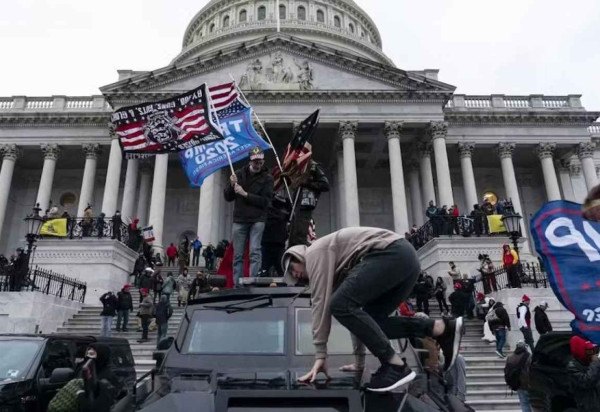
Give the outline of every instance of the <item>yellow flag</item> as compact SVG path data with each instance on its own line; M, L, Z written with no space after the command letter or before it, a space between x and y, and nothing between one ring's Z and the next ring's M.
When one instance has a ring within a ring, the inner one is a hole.
M67 218L61 218L59 219L52 219L47 221L41 226L40 231L40 235L44 236L67 237Z
M507 232L507 230L502 220L503 215L489 215L487 216L489 227L490 234L491 233L500 233Z

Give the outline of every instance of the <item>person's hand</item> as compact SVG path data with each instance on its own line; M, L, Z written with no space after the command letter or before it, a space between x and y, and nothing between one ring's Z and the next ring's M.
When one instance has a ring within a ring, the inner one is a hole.
M247 197L248 193L238 184L237 183L234 185L234 189L235 193L243 197Z
M310 372L303 376L298 379L300 382L307 383L314 383L318 375L321 371L325 375L327 379L331 379L329 378L327 365L325 359L316 359L314 364Z
M356 363L352 363L352 364L345 365L340 367L339 370L343 372L353 373L362 371L364 369L364 365L363 367L359 367Z
M235 186L238 182L237 176L234 174L233 173L230 177L230 182L232 186Z

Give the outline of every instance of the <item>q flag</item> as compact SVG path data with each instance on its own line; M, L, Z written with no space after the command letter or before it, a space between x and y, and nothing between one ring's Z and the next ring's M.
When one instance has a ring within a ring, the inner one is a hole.
M204 83L198 88L172 98L156 102L145 103L120 109L113 113L111 120L115 132L118 137L125 158L137 158L170 152L176 152L207 143L223 139L212 114L212 104L210 96L207 92L207 87Z
M43 236L67 237L67 218L60 218L58 219L54 219L48 220L42 224L39 235Z
M596 344L600 344L600 223L583 219L580 204L566 201L553 201L545 205L531 220L532 233L538 254L542 257L548 274L550 284L555 294L561 302L575 317L571 324L574 331L583 335Z

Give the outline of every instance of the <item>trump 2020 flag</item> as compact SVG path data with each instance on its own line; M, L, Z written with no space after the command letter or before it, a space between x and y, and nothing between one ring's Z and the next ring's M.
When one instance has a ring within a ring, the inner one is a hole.
M199 87L186 93L162 101L145 103L120 109L114 112L111 118L115 133L118 137L125 158L134 158L145 157L162 153L176 152L207 143L223 139L212 114L212 104L205 83Z
M596 344L600 344L600 223L582 218L581 204L565 201L553 201L542 207L532 219L531 226L537 252L543 259L552 289L561 302L576 318L570 323L574 331L583 335Z
M224 138L223 140L206 144L185 150L179 153L181 163L192 186L200 188L205 178L220 169L228 166L227 150L233 164L247 157L249 149L257 146L264 150L271 149L270 145L259 136L252 124L252 108L241 101L235 83L228 83L210 88L210 94Z

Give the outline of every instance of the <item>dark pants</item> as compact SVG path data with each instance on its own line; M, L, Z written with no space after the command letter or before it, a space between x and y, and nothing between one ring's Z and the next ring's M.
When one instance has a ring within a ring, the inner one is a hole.
M417 310L418 312L422 312L428 315L429 315L429 301L427 296L418 296L418 294L416 298Z
M495 293L496 292L498 291L496 278L494 274L483 274L482 279L483 277L483 282L484 294L488 294L492 292L492 289Z
M448 312L450 311L444 295L442 294L436 294L436 299L438 303L440 311L441 312L443 313L444 311Z
M506 328L499 328L495 330L496 344L496 350L501 353L503 353L503 349L506 343L506 335L507 333Z
M199 250L194 249L193 252L192 262L192 266L199 266L199 258L201 253L201 249L197 249Z
M205 268L208 270L213 270L214 268L214 257L205 257Z
M310 221L312 217L312 210L301 210L298 208L295 213L290 229L289 242L289 247L297 245L309 245L307 238Z
M151 322L151 316L149 315L140 315L142 327L142 339L148 339L148 329Z
M524 327L520 328L520 329L523 335L525 343L527 343L528 344L530 348L532 353L533 353L534 347L534 341L531 328L527 328Z
M432 336L434 321L429 319L420 319L401 317L390 317L400 303L408 298L420 272L420 265L414 249L406 240L402 239L395 242L383 250L372 250L359 263L354 266L332 296L330 307L332 315L364 344L371 352L383 362L389 361L396 353L390 344L389 339Z
M266 276L270 276L271 268L274 268L276 273L279 277L283 277L284 273L281 264L282 258L285 251L285 244L263 243L262 248L262 270L266 272Z
M167 266L175 266L175 257L168 257L167 260Z
M519 278L518 267L517 265L511 265L506 267L506 269L509 285L512 288L521 288L521 283Z
M117 331L121 330L121 326L123 331L126 331L128 326L129 318L129 309L125 309L123 310L118 310L117 315L117 320L116 329Z

